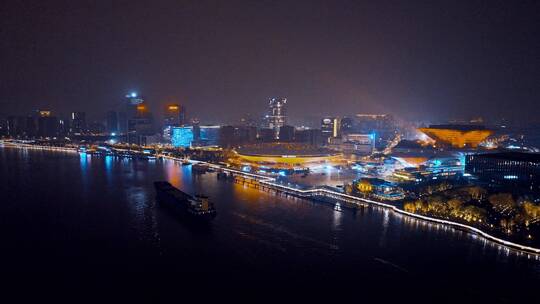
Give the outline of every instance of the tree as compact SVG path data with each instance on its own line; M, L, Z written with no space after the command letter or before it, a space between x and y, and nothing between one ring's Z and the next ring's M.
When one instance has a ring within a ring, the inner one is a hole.
M533 223L539 222L540 220L540 205L537 205L529 201L525 201L522 205L522 212L523 220L525 225L528 226Z
M468 221L474 221L485 222L487 217L486 218L487 213L485 209L476 206L470 205L462 209L463 218Z
M416 211L416 209L415 202L408 202L404 204L404 210L408 212L415 213Z
M457 198L451 198L447 203L449 210L449 211L452 216L456 216L456 217L460 215L461 209L464 204L464 203L461 199Z
M348 194L352 194L353 192L353 186L350 184L346 184L345 187L345 193Z
M500 193L498 194L494 194L489 197L489 201L492 206L493 206L494 210L499 212L503 214L508 214L516 210L516 204L512 196L512 194L508 193Z
M451 198L447 203L450 209L452 210L456 210L462 207L464 203L461 199L457 198Z
M469 187L467 190L468 194L472 197L471 198L478 201L484 199L487 194L487 191L484 189L478 186L472 186L474 187Z
M428 204L425 202L421 200L417 200L416 202L415 200L415 206L416 210L419 210L424 213L428 211Z

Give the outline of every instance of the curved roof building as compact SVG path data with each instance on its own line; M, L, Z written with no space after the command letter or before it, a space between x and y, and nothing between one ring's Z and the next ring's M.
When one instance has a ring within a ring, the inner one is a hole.
M329 149L321 148L309 145L292 143L263 143L265 144L246 145L235 150L240 162L246 164L246 163L258 166L264 166L276 168L308 167L325 163L339 163L342 159L342 154Z
M467 125L430 125L429 128L419 128L418 130L422 132L431 138L436 141L436 146L450 146L456 148L477 148L479 144L493 134L493 131L487 129L483 126Z

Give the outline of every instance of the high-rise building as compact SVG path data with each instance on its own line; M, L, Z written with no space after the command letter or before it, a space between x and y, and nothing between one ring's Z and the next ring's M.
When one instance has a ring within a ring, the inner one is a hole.
M301 129L295 131L295 141L300 143L304 143L312 145L317 146L321 145L323 141L320 129Z
M71 115L71 127L70 132L73 134L81 134L86 132L87 130L86 120L86 116L85 112L72 112Z
M185 120L186 116L185 107L181 105L177 104L170 104L166 106L164 114L164 127L170 126L171 127L183 126L186 122Z
M136 93L134 92L131 93L126 95L127 104L130 106L136 106L140 104L144 103L144 98Z
M106 126L101 122L97 121L93 121L88 125L88 129L90 133L95 134L100 134L105 133L106 129Z
M268 123L268 128L273 129L274 131L274 139L279 139L279 131L282 126L286 125L287 116L286 115L286 110L285 106L287 102L287 98L271 98L269 102L269 113L265 116Z
M136 144L140 142L140 136L145 136L154 135L153 122L153 118L143 97L139 96L136 92L126 95L126 125L127 142Z
M70 127L70 125L69 120L63 119L59 119L58 122L59 125L58 134L61 137L65 137L69 135Z
M336 117L326 117L321 120L321 131L323 139L327 142L329 138L335 138L339 136L340 136L340 119Z
M36 136L37 134L36 118L30 115L25 118L24 129L24 133L25 137L31 138Z
M5 121L4 131L5 135L12 137L30 138L34 137L38 135L35 117L31 116L23 117L25 116L9 116Z
M171 144L175 147L179 148L177 147L187 148L191 146L194 140L193 127L191 126L184 126L182 127L172 127L171 130Z
M275 141L275 130L270 128L260 128L258 131L257 137L259 141L266 142L270 142Z
M279 133L279 141L284 142L292 142L294 139L295 132L295 128L292 126L285 125L281 127Z
M367 134L373 134L375 141L375 146L378 148L382 148L386 147L388 143L392 141L395 137L397 133L397 126L395 121L392 115L386 114L356 114L356 124L355 128L354 133Z
M341 130L342 134L354 133L356 124L355 119L351 117L345 117L341 118Z
M11 137L16 137L20 135L20 127L18 123L18 120L16 116L9 116L7 119L7 135Z
M229 148L231 147L255 142L257 138L257 128L253 126L223 126L220 128L219 141L220 146Z
M115 133L115 134L119 132L119 126L118 113L115 111L109 111L107 114L107 132L111 133L111 134Z
M58 118L52 115L51 111L40 110L38 120L38 135L41 137L55 137L59 136L60 126Z
M8 136L8 124L7 119L0 119L0 136Z
M220 126L199 126L199 135L196 139L197 145L204 146L216 146L219 144L220 132Z
M510 187L519 186L524 187L531 191L540 192L540 154L536 153L508 152L498 152L496 153L472 154L466 156L465 172L474 176L481 181L491 184Z

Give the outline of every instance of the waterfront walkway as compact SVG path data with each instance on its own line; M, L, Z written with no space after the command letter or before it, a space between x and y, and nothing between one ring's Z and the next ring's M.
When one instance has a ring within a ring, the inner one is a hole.
M393 205L381 202L355 196L329 189L323 186L316 187L309 189L302 189L279 183L275 178L241 171L206 162L196 161L190 160L191 162L204 164L214 169L236 176L240 176L255 181L259 184L261 189L270 189L300 197L309 198L317 196L322 196L361 206L368 204L389 209L399 214L412 217L418 219L449 226L481 236L488 240L492 241L498 244L529 253L540 254L540 248L530 247L505 240L491 235L473 226L447 220L435 218L414 213L408 212ZM176 160L182 160L173 157L163 156L165 158Z

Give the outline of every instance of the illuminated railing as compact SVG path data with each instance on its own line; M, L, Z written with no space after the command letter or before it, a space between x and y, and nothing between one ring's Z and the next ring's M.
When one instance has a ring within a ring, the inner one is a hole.
M204 163L214 168L229 172L236 174L247 176L258 179L261 184L265 184L274 188L283 189L306 196L310 194L324 194L332 197L341 199L345 201L358 203L362 202L385 208L390 209L396 213L431 222L447 225L456 228L474 233L494 242L516 249L532 253L540 254L540 249L538 248L522 245L493 236L473 226L447 220L440 219L408 212L393 205L358 197L343 193L338 192L323 188L316 188L304 190L277 183L275 183L275 178L260 175L222 167L221 166L204 162L199 163Z
M275 178L241 171L202 161L188 160L191 162L204 164L212 168L235 174L257 179L259 183L267 185L273 188L283 189L295 193L300 194L300 196L308 196L314 194L319 195L323 194L331 197L349 202L353 202L358 204L362 202L389 209L397 213L418 219L446 225L474 233L483 237L488 240L516 249L532 253L540 254L540 249L519 244L495 237L475 227L460 223L426 216L408 212L393 205L358 197L343 193L338 192L323 188L316 188L304 190L277 183ZM3 141L0 145L12 146L47 150L77 152L75 148L65 147L57 147L39 146L27 144L16 143ZM156 155L160 157L176 161L185 161L185 159L164 155Z
M51 146L37 145L25 143L9 141L0 141L0 145L6 146L9 147L14 147L27 149L40 150L52 151L73 152L77 152L77 148L73 147L63 147Z

